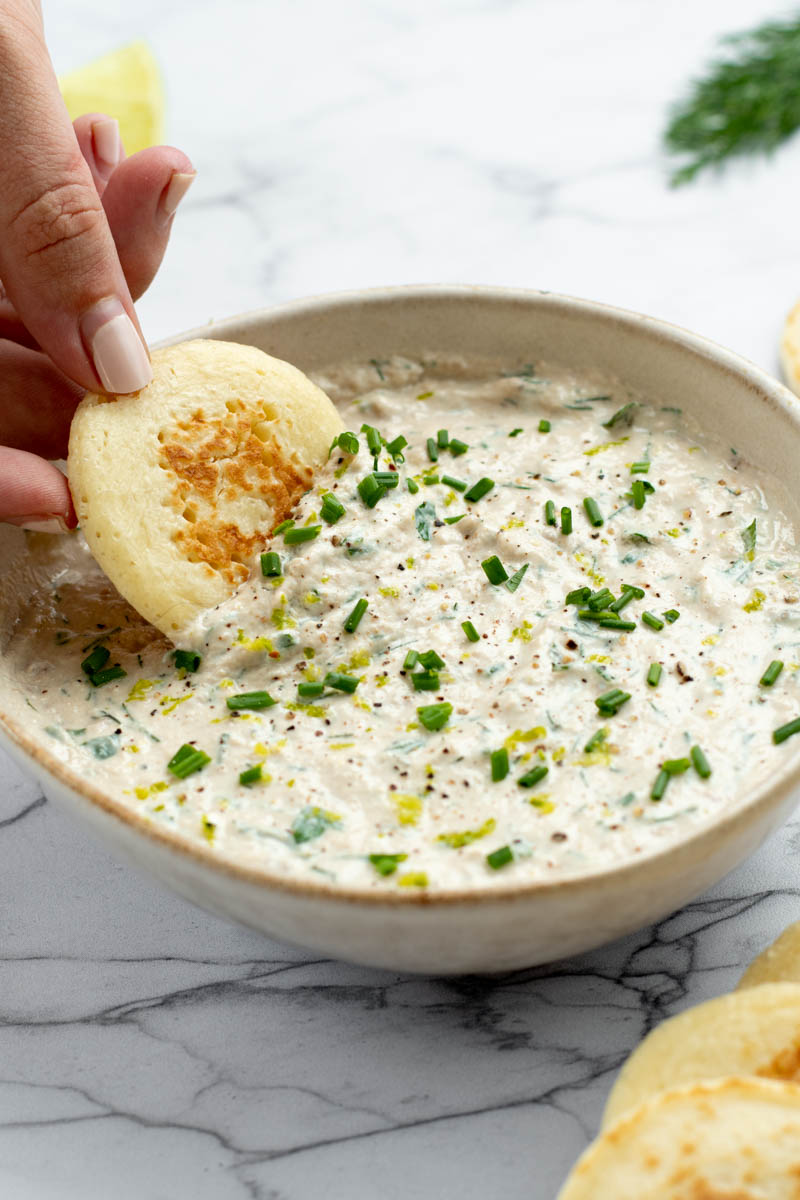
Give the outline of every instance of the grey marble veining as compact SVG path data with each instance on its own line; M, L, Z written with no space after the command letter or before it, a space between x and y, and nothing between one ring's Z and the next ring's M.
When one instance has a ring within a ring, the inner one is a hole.
M800 914L800 821L791 822L741 868L679 913L608 947L552 966L490 978L410 978L313 958L206 915L123 867L51 804L9 760L0 756L0 1195L18 1200L369 1200L373 1197L549 1200L596 1128L613 1075L641 1036L663 1018L734 985L745 963ZM169 137L192 155L201 174L178 215L167 263L139 312L152 339L251 307L345 287L432 280L540 286L635 307L698 329L774 370L782 317L800 293L800 229L795 214L800 147L680 192L668 190L658 140L667 105L699 66L717 34L753 24L766 15L757 0L717 0L658 9L628 0L340 0L177 0L169 6L149 0L44 0L49 35L58 70L68 69L135 36L147 35L162 62L170 100Z

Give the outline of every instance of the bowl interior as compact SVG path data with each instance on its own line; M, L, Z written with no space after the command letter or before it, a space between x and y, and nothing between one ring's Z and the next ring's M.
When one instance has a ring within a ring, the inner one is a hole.
M245 314L169 340L178 341L197 335L251 343L308 371L322 370L338 362L437 352L491 357L521 364L543 359L613 373L657 404L679 404L708 429L724 433L729 446L784 485L782 491L791 517L800 519L799 503L789 491L800 446L800 406L788 390L754 366L699 337L657 321L588 302L545 294L462 287L428 287L348 294L299 302L276 310ZM0 659L0 723L7 737L46 773L148 838L159 838L213 868L235 870L235 865L220 863L209 848L190 845L177 836L154 831L147 822L110 796L100 794L51 755L45 741L26 732L25 699L4 660ZM19 607L45 577L30 563L24 534L8 527L0 532L0 644L8 636ZM715 822L719 826L742 819L743 812L776 805L798 781L800 755L795 755L768 785L739 800L734 811ZM266 872L246 871L247 877L275 887L283 884ZM551 883L518 886L517 893L553 888ZM397 903L417 904L421 897L406 894ZM312 884L294 884L301 891L314 891ZM674 853L675 843L658 854ZM686 840L703 836L702 828ZM472 889L472 900L484 892Z

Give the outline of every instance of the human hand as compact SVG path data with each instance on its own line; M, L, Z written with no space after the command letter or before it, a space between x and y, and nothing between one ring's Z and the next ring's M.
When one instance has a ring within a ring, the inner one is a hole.
M65 457L72 414L85 389L118 393L134 392L151 380L149 357L132 304L151 283L165 252L174 211L194 178L193 166L180 150L156 147L125 159L116 122L101 114L89 114L70 124L45 46L39 0L0 0L0 520L52 532L75 526L76 520L66 479L49 460Z

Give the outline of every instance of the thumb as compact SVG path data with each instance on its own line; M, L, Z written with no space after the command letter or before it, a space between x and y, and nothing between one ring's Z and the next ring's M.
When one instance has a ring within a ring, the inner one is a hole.
M76 519L66 478L54 465L26 451L0 447L0 520L44 532L63 532L75 526Z
M38 5L31 0L0 0L0 278L26 328L61 370L84 388L120 393L138 390L151 380L149 359L101 202L62 101L44 41Z

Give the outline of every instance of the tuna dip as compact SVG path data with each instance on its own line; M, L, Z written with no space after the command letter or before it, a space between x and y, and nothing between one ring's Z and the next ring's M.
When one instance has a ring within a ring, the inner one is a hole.
M606 869L664 849L738 805L785 764L800 726L797 545L787 497L736 448L696 427L677 407L654 407L616 380L545 363L525 365L429 356L340 366L315 378L341 410L346 429L291 518L279 526L239 591L170 644L117 596L79 540L31 535L28 548L47 581L17 615L4 650L28 725L69 769L143 819L221 858L278 876L379 892L514 888Z

